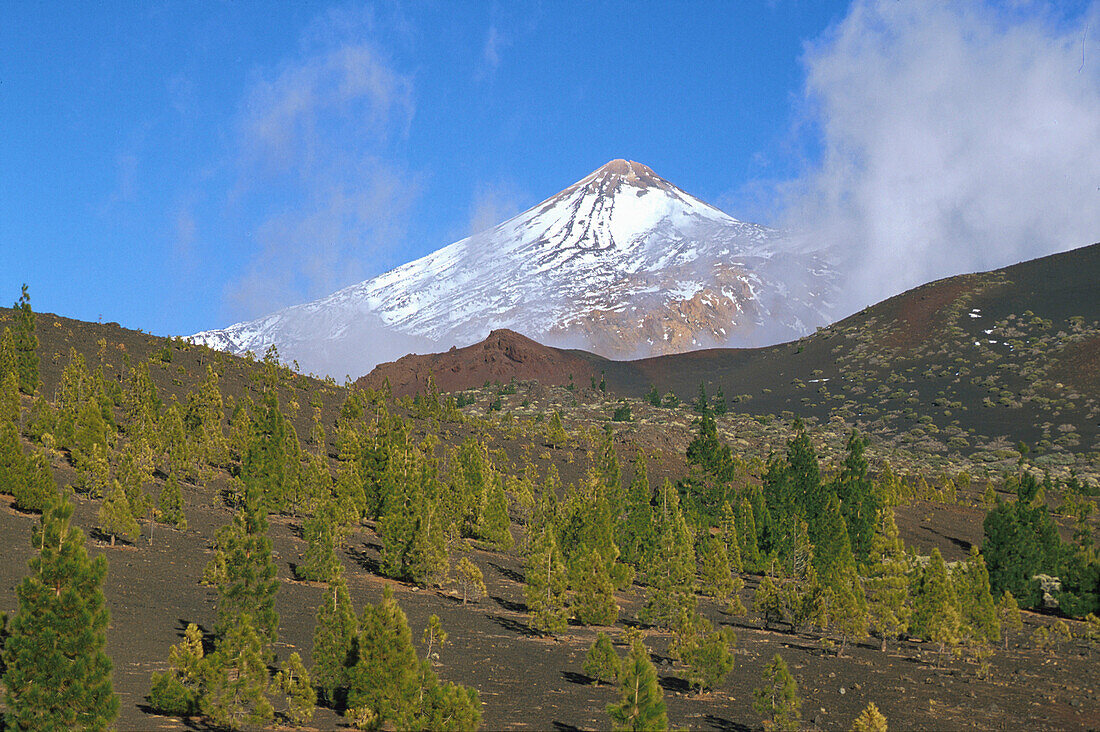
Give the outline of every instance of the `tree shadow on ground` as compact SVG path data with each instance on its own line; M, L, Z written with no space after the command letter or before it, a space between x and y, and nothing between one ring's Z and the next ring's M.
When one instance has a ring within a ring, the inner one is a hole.
M580 732L580 728L560 721L554 720L551 724L552 729L561 732Z
M746 725L728 720L708 713L704 718L707 725L712 729L722 732L750 732L753 728Z
M678 677L670 676L659 677L658 683L664 691L683 694L687 694L692 690L690 685L684 680Z
M513 602L497 596L490 595L489 597L498 604L501 608L512 612L527 613L528 609L527 605L524 603Z
M353 561L363 569L371 574L381 576L381 569L379 561L375 558L369 555L362 549L354 547L348 547L346 551Z
M489 619L507 630L522 636L528 637L541 638L543 634L522 623L516 621L510 618L495 614L488 614Z
M526 582L525 577L520 573L508 568L502 566L493 562L487 562L488 566L493 568L503 576L517 583L522 584Z
M144 714L153 717L158 717L164 719L178 720L186 729L198 732L216 732L224 729L224 728L213 725L202 717L177 717L166 714L152 707L145 703L139 703L134 706Z
M570 671L562 671L561 673L563 678L570 683L588 686L593 685L594 679L586 675Z

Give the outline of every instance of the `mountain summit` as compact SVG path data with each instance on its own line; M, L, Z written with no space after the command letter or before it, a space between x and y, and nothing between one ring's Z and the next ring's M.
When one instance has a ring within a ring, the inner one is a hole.
M493 329L508 328L550 345L582 348L613 359L681 352L705 347L763 345L799 336L828 321L832 274L823 257L797 250L780 231L738 220L674 186L641 163L615 159L559 193L511 219L381 275L308 304L291 307L257 320L195 335L191 339L224 350L261 352L274 343L285 360L296 360L306 370L339 376L364 374L376 364L410 352L436 351L479 342Z

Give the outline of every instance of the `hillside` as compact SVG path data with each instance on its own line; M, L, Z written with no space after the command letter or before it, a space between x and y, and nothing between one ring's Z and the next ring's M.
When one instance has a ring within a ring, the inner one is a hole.
M631 422L608 421L619 400L597 388L608 361L574 352L573 387L509 381L509 363L538 369L560 355L499 332L478 362L500 367L477 372L478 388L459 393L474 400L456 412L426 399L381 401L378 394L350 397L349 389L200 346L103 325L40 314L37 319L43 396L54 402L72 348L108 381L125 387L133 367L145 362L164 409L188 402L214 369L228 421L240 406L254 414L274 382L278 406L299 437L303 467L323 455L332 492L348 469L339 434L350 422L365 435L377 435L383 412L400 417L412 445L435 445L440 487L456 484L451 450L470 438L484 442L491 470L507 487L508 527L518 546L505 550L471 538L458 539L450 560L468 557L484 572L485 595L465 605L456 583L391 577L385 570L386 522L368 517L352 526L338 549L356 612L391 588L408 618L421 655L420 634L434 613L450 636L432 667L442 678L478 688L485 728L604 728L609 722L603 707L616 697L613 687L592 684L581 666L598 630L610 633L621 655L623 632L637 628L651 651L672 725L701 729L755 729L761 722L750 701L765 663L781 652L799 681L805 720L823 728L844 728L873 700L896 727L909 729L1020 726L1036 729L1085 728L1100 709L1082 622L1068 621L1076 638L1046 646L1031 638L1054 627L1057 617L1025 611L1023 631L1010 633L1007 650L996 650L981 676L973 656L939 655L931 644L903 636L882 653L876 637L850 643L838 658L834 633L813 627L794 632L768 623L751 605L763 575L746 570L741 598L749 613L732 616L713 598L697 594L699 612L713 624L737 632L736 670L715 689L700 695L688 685L685 664L675 658L674 634L638 619L653 588L640 580L614 593L620 616L611 627L571 624L555 635L539 631L530 617L521 547L533 517L523 487L541 492L553 467L561 474L560 505L578 501L605 453L604 427L611 427L623 487L635 480L639 456L646 458L650 486L692 475L684 449L699 427L687 406L655 407L634 399ZM147 702L151 672L167 668L168 650L192 621L202 628L209 651L214 645L216 590L200 583L222 528L235 514L233 484L243 467L233 456L201 468L182 482L187 529L143 520L139 539L112 544L97 526L101 499L77 491L75 522L86 530L91 554L107 556L110 566L104 590L112 618L107 644L121 706L119 729L202 728L203 718L178 719L156 713ZM992 485L981 478L981 464L963 460L932 470L923 456L876 438L867 451L873 472L881 473L888 458L905 486L895 513L902 540L923 556L937 548L949 562L960 562L982 539L982 497L987 488L1008 497L998 475ZM323 583L298 580L293 573L308 551L303 531L310 510L299 506L269 516L278 589L279 641L273 648L280 662L296 651L311 666L315 612L329 593ZM761 482L764 460L772 449L783 450L793 434L790 421L732 413L718 417L719 431L741 459L729 490L750 491ZM17 510L6 495L0 497L0 544L8 560L0 571L0 611L16 611L15 586L25 573L37 514ZM59 487L79 482L72 451L29 435L37 408L31 397L22 398L23 447L46 455ZM842 458L849 423L809 418L810 434L826 475L834 474ZM129 438L124 408L112 405L120 429L109 436L112 476ZM141 488L154 497L162 493L172 458L159 454L152 480ZM330 730L346 724L337 709L318 707L312 726ZM549 428L552 410L560 410L565 432L555 436ZM323 445L310 438L314 413L326 434ZM1073 531L1068 519L1058 517L1065 540ZM963 469L972 471L973 485L955 479ZM1062 493L1051 489L1046 500L1057 507ZM276 710L284 714L285 702L271 691ZM10 310L1 310L0 328L11 323ZM603 364L582 377L582 363Z
M730 410L751 415L838 417L910 449L939 454L961 453L992 462L1015 461L1021 441L1039 467L1073 466L1095 473L1100 450L1100 302L1100 244L990 272L948 278L919 287L868 308L800 340L760 349L712 349L632 361L614 361L581 352L549 349L512 334L508 338L514 357L485 369L486 354L499 352L500 333L478 346L381 365L358 383L378 387L386 378L399 394L423 390L429 371L448 391L481 387L486 380L537 379L546 384L587 386L591 378L604 379L609 394L639 399L655 387L661 396L671 391L682 400L695 399L701 382L712 397L721 389Z

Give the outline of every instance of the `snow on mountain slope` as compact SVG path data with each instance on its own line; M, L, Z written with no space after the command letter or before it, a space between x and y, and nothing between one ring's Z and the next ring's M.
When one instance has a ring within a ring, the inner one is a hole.
M798 336L830 320L829 304L834 275L821 255L797 251L779 231L739 221L680 190L640 163L616 159L553 197L491 229L459 241L391 271L308 304L291 307L257 320L191 336L193 340L227 351L260 353L274 343L286 361L295 360L306 370L340 376L366 374L375 364L411 352L425 352L476 343L496 328L508 328L548 344L581 348L614 358L639 357L706 347L761 345Z

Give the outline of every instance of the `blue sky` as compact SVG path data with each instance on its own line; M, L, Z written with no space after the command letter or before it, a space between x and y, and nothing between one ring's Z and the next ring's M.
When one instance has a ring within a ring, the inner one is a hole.
M489 3L5 3L0 15L0 298L17 299L21 282L29 282L35 309L167 334L186 334L270 312L376 275L525 209L616 157L639 160L681 187L741 218L808 227L843 243L879 268L893 268L933 237L945 251L957 251L959 235L977 243L953 268L966 269L1100 240L1100 159L1097 3L773 2L614 3L603 2ZM1050 163L1032 181L1015 174L1033 158ZM1044 215L1065 222L1038 238ZM1021 201L1039 212L1027 218L1013 212ZM1035 200L1038 188L1051 189L1050 206ZM948 267L914 271L913 277L949 273ZM989 128L998 145L977 142ZM897 130L909 131L903 144L889 138ZM882 294L869 286L860 290L866 300ZM1019 134L1024 149L1003 148Z

